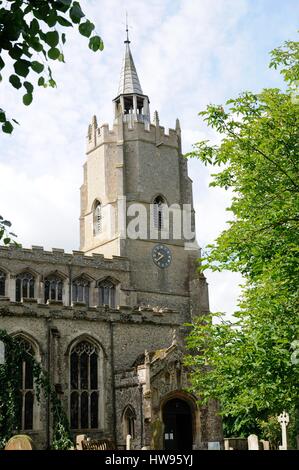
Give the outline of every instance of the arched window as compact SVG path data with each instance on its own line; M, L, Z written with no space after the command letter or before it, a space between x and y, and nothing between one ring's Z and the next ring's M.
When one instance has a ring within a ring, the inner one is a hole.
M115 285L111 280L107 279L103 280L98 283L99 297L99 305L107 305L111 308L115 308Z
M164 207L166 203L164 198L160 195L159 195L154 199L153 206L153 211L154 227L158 229L159 230L163 229L164 224L164 220L163 207Z
M131 435L132 439L134 439L135 435L135 425L136 415L134 410L130 405L128 406L127 406L123 414L124 434L125 439L128 434Z
M83 429L97 429L99 425L99 351L97 347L88 341L85 340L78 343L71 349L70 360L70 418L71 428L76 430Z
M5 296L5 287L6 277L6 273L0 270L0 296Z
M98 201L96 201L94 205L93 218L93 223L94 235L98 235L98 234L102 233L102 221L103 217L102 212L102 207L100 202Z
M81 276L72 282L72 298L73 302L83 302L87 305L89 305L89 282L85 277Z
M18 275L17 274L16 281L16 301L20 302L22 298L34 298L34 285L35 281L34 277L31 273L25 272Z
M32 430L33 428L34 395L34 389L33 370L32 365L29 359L23 359L21 365L20 382L20 405L19 426L21 430ZM25 352L29 355L34 356L34 350L30 342L23 338L17 338L19 343Z
M49 300L62 301L63 283L62 279L58 276L54 274L53 275L49 275L45 280L45 303Z

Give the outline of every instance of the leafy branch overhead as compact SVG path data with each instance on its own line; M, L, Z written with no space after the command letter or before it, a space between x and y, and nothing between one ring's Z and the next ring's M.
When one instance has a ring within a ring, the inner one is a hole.
M17 244L15 240L12 239L17 236L13 232L9 231L11 226L11 222L7 220L5 220L0 214L0 244L2 243L5 245L9 245L10 243Z
M78 1L66 0L47 1L43 0L28 1L18 0L10 0L4 1L0 0L0 83L3 79L3 70L10 60L12 60L14 72L7 78L14 88L23 90L23 102L26 106L30 105L33 99L34 86L55 87L56 83L53 78L51 69L48 64L50 60L64 62L63 46L66 41L66 29L77 25L79 33L89 39L89 48L94 52L103 50L104 45L100 36L95 33L95 26L85 15ZM13 123L19 124L15 119L8 119L4 110L0 108L0 120L3 132L10 134L13 130Z

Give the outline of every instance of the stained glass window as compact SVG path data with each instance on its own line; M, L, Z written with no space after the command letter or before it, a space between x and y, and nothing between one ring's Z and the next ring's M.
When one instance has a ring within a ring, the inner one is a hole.
M99 380L98 376L99 360L99 352L97 347L87 341L81 341L72 348L70 358L70 420L72 429L97 429L99 426Z
M107 305L111 308L115 308L115 284L109 280L105 280L98 283L99 295L99 304L102 305Z
M35 281L34 277L31 273L25 272L24 273L18 274L16 278L16 301L20 302L22 298L34 298L34 287Z

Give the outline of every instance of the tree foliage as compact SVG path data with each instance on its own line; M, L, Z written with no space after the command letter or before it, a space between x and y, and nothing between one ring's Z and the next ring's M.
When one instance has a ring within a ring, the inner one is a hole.
M11 224L12 225L10 221L6 220L0 214L0 246L2 242L5 245L9 245L10 243L17 244L14 238L18 235L16 235L10 231Z
M212 315L208 315L193 325L189 340L189 347L194 351L186 360L194 369L192 376L192 389L198 393L205 402L214 397L220 401L222 412L229 424L229 432L234 434L247 433L263 429L261 423L285 409L294 415L295 409L299 407L299 379L298 352L299 324L298 307L299 291L298 287L299 271L298 265L299 239L298 231L299 213L299 107L294 97L293 83L299 79L299 42L290 42L272 52L271 67L280 67L288 86L284 93L278 89L265 89L259 94L245 92L235 99L229 100L225 106L210 105L200 114L209 125L223 136L220 146L204 141L195 144L194 149L188 156L198 158L205 164L220 168L210 185L232 190L233 196L229 211L233 214L228 226L207 250L207 254L202 261L202 269L227 270L243 273L244 283L235 322L220 319L216 325L212 323Z
M50 66L48 65L49 61L59 61L64 62L63 46L66 41L66 30L74 25L78 26L79 33L89 39L89 48L93 51L102 51L104 46L101 37L95 34L95 26L84 14L78 1L68 0L54 0L50 1L44 0L0 0L0 83L3 79L3 70L8 63L12 61L14 72L7 78L12 86L23 91L23 102L26 106L30 105L33 99L34 86L47 87L55 87L56 83L53 78ZM0 108L0 123L2 123L2 132L11 133L14 127L13 123L19 124L15 119L8 119L4 110Z

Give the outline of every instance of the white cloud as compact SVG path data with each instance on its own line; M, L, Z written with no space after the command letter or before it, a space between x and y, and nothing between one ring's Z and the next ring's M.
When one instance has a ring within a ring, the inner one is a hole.
M123 52L125 10L128 10L133 55L143 90L150 98L152 111L158 109L162 126L173 127L177 116L181 121L184 151L190 150L192 143L203 138L216 138L203 124L196 114L210 102L222 102L245 88L261 87L258 77L266 67L268 57L257 54L259 50L269 49L279 44L288 26L297 23L285 6L279 22L276 18L271 30L271 41L256 33L256 28L267 30L263 25L271 23L271 10L264 11L250 0L209 0L191 1L129 0L124 3L120 0L81 1L83 9L95 22L97 31L105 40L104 52L95 54L88 50L86 38L82 38L75 30L69 30L65 50L66 64L53 63L54 76L58 84L57 89L35 89L33 104L27 108L22 105L21 94L2 82L1 106L22 124L11 137L0 133L0 190L1 212L14 223L13 227L24 245L38 244L47 247L63 247L69 250L78 248L79 189L82 179L86 130L92 114L97 114L99 122L112 122L112 100L116 94ZM225 225L227 218L226 208L230 198L221 191L208 188L209 170L193 160L190 164L190 175L194 182L194 195L200 244L211 242ZM209 275L211 308L231 312L235 305L238 280L233 274ZM256 10L260 16L256 19Z

